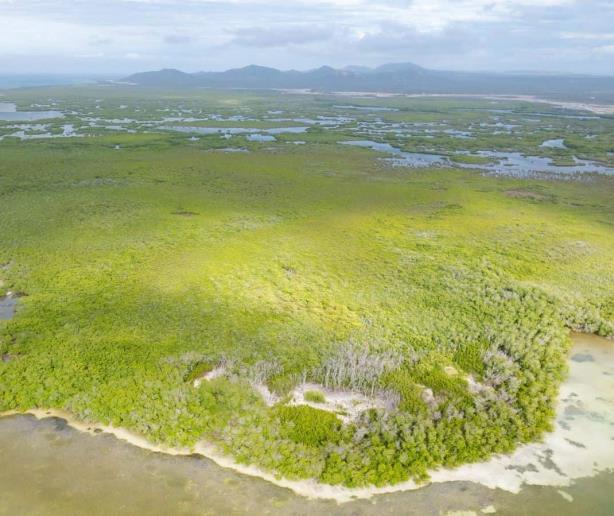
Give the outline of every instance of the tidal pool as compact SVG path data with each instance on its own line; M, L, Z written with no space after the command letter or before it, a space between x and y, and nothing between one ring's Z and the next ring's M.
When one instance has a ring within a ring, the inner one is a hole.
M258 478L245 476L196 455L184 457L167 455L138 448L105 433L97 435L74 430L61 419L17 415L0 418L0 458L4 467L0 468L0 514L89 515L215 515L219 514L368 515L476 515L490 513L509 515L612 515L614 499L614 342L590 336L574 336L575 347L571 354L569 378L562 387L556 429L542 443L521 448L514 456L467 467L481 469L483 479L459 468L460 478L453 481L439 480L417 490L378 495L370 499L338 504L333 501L308 499ZM515 477L522 486L518 494L496 487L500 477ZM529 461L522 468L517 455Z
M12 319L15 313L17 302L16 297L12 295L8 295L0 298L0 320L8 320Z
M62 118L64 115L59 111L17 111L15 103L0 103L0 121L31 121L58 118Z
M390 163L396 166L405 166L418 168L436 166L452 166L449 160L444 156L436 154L419 153L405 152L387 143L380 143L369 140L359 140L357 141L348 141L340 142L341 144L366 148L380 152L392 154L395 157L385 159Z
M333 105L333 108L338 109L358 110L361 111L385 112L397 112L401 110L395 108L387 107L367 106L345 105Z
M270 135L256 134L250 134L246 137L248 141L261 142L272 142L276 141L276 140L275 136Z
M547 140L542 143L540 147L547 148L554 148L565 149L569 148L565 145L564 140L564 139L550 139L552 140Z

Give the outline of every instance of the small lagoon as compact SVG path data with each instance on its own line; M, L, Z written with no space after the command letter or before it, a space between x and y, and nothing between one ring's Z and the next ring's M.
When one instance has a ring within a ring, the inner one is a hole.
M59 118L63 118L64 115L59 111L17 111L15 103L0 103L0 121L32 121Z
M0 298L0 320L10 320L14 317L16 309L17 303L17 298L13 295L9 294L9 295Z
M436 154L419 153L405 152L387 143L380 143L369 140L360 140L356 141L344 141L339 143L346 145L356 146L394 155L394 158L385 158L385 160L395 166L404 166L418 168L437 166L451 166L450 161L444 156Z

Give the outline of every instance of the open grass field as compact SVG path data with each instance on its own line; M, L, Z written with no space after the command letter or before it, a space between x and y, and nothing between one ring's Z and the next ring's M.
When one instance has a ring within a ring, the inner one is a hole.
M91 89L80 90L24 90L6 95L22 109L31 109L32 98L51 98L66 115L44 131L71 123L90 136L30 140L7 136L0 143L0 296L10 291L19 296L15 318L0 323L0 411L38 407L67 409L80 418L128 428L158 443L189 446L204 438L238 459L291 478L315 478L323 482L353 486L426 478L428 469L475 461L539 438L550 426L559 385L565 374L570 328L610 336L614 334L614 176L592 174L549 178L491 176L469 169L392 167L370 150L336 144L384 123L447 121L446 129L465 130L474 123L471 141L439 133L429 146L432 151L487 150L530 152L567 163L573 155L612 165L611 119L581 120L546 117L529 133L481 134L479 123L492 123L486 104L475 101L400 99L353 101L401 111L345 110L333 127L312 124L305 134L278 134L274 142L254 143L241 136L190 136L145 125L169 105L201 118L203 110L217 113L217 121L198 120L194 126L226 127L230 116L243 115L253 119L233 126L256 129L302 125L270 118L324 117L340 100L246 93L131 93ZM382 404L344 422L333 411L289 403L293 390L304 381L381 400ZM397 132L370 133L370 138L421 151L429 135L407 137ZM547 108L511 102L498 108L519 111L495 116L518 118ZM122 130L91 126L86 118L124 119ZM564 137L568 150L540 148L543 139ZM222 373L196 387L193 381L218 368ZM14 134L12 123L4 122L0 134ZM218 152L231 146L248 152Z

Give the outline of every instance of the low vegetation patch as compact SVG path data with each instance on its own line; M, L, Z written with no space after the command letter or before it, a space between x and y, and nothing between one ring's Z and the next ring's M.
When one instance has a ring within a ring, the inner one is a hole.
M275 414L280 420L282 435L297 443L316 447L336 442L340 435L341 424L338 418L333 414L307 406L280 406L275 409Z
M304 399L309 402L316 403L324 403L326 402L326 398L324 394L319 391L315 391L311 390L313 391L306 391L304 394Z

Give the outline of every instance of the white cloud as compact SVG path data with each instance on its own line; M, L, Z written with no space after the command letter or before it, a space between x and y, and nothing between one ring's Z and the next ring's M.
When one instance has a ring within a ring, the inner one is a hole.
M101 66L108 70L133 66L126 55L139 55L138 62L153 67L172 66L189 70L216 69L255 63L286 68L306 68L323 64L340 65L350 63L376 64L388 61L414 60L425 66L496 68L503 65L519 68L593 69L597 71L606 67L607 48L612 36L611 21L614 17L614 2L604 0L181 0L0 0L0 67L15 66L17 55L26 63L44 59L50 67L55 61L58 67ZM466 52L460 61L459 52Z
M562 37L566 39L588 40L597 41L601 41L614 40L614 33L596 33L574 32L567 32L562 34Z

